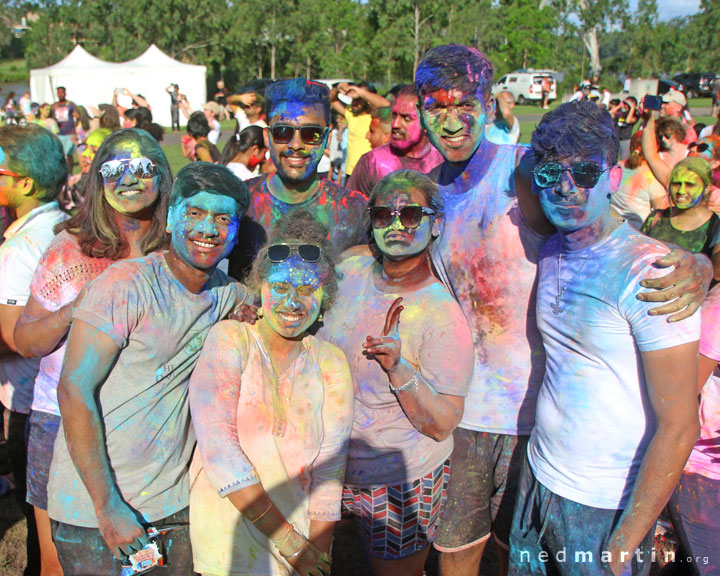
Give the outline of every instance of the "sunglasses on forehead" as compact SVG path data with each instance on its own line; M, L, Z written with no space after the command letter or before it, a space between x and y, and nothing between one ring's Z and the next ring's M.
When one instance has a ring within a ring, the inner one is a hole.
M270 245L266 250L267 258L273 263L280 263L289 259L294 252L304 261L310 263L315 263L319 261L321 257L321 248L315 244L293 243L282 243Z
M294 126L285 124L275 124L269 128L273 142L280 144L289 144L294 138L295 132L299 130L302 142L308 145L320 145L324 139L327 132L327 128L319 125Z
M533 173L534 180L538 187L543 188L550 188L556 186L560 181L564 172L570 172L574 181L576 186L583 188L593 188L598 182L602 174L608 170L602 168L595 162L589 162L579 161L566 166L557 162L548 162L539 164L534 168Z
M394 210L387 206L373 206L368 208L370 220L372 227L380 229L389 227L397 215L403 227L413 229L418 227L425 215L432 215L436 213L432 210L423 206L406 206L398 210Z
M102 164L99 171L103 178L107 182L114 182L119 180L124 176L125 172L129 169L132 175L137 178L151 178L154 173L154 165L150 159L146 158L134 158L130 159L111 160Z
M703 153L710 149L711 149L711 145L706 142L698 143L699 142L694 142L687 145L688 151L693 151L699 153Z

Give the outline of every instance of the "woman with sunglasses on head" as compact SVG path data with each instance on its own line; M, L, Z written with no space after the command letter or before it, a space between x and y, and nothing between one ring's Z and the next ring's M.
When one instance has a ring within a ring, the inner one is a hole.
M57 235L41 258L31 285L31 296L15 328L15 338L19 352L26 357L42 357L35 385L29 428L28 455L28 502L35 507L44 576L62 574L51 535L47 509L47 483L54 442L60 421L60 415L57 399L57 387L64 355L66 337L71 325L74 307L81 301L84 287L116 261L145 255L164 247L168 241L165 230L168 200L172 184L170 167L162 150L154 139L146 132L134 129L125 129L108 136L100 146L90 167L85 199L76 215L56 228Z
M473 368L473 345L470 330L460 308L444 285L434 276L430 255L431 246L441 232L442 208L438 188L426 175L410 170L399 170L384 177L372 190L369 205L373 256L350 250L337 270L341 276L337 305L326 315L320 335L346 352L355 382L355 413L343 494L343 512L355 516L374 576L421 575L430 544L434 538L439 511L446 495L454 430L460 421ZM396 537L396 526L403 526L402 538Z
M720 280L720 218L707 207L707 194L712 183L712 171L707 161L700 157L688 157L676 164L670 173L668 191L672 205L668 208L651 212L643 224L641 231L651 237L680 247L692 252L703 253L712 258L715 280Z
M335 521L340 518L340 505L347 447L352 421L352 383L345 357L339 349L306 333L334 300L337 287L327 230L305 210L278 219L266 247L257 256L248 283L261 294L261 310L254 325L225 320L212 327L190 380L189 400L198 446L191 469L190 526L195 571L204 574L321 576L330 574L330 547Z
M264 162L266 148L263 136L263 128L256 126L248 126L240 132L235 133L228 141L218 162L226 166L239 178L244 181L256 177L254 170Z

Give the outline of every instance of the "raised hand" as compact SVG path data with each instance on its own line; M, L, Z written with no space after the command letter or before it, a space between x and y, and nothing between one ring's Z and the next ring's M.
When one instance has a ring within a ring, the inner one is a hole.
M398 297L392 304L389 309L386 316L384 328L381 336L377 337L367 336L363 346L367 354L371 354L379 363L384 370L389 373L394 371L397 367L401 358L401 348L402 344L399 334L399 323L400 315L403 309L402 303L402 297Z

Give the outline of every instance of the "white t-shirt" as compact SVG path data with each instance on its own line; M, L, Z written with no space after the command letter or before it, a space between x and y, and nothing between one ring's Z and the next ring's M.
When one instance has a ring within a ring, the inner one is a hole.
M607 509L622 509L630 495L647 446L655 432L656 422L649 403L640 352L660 350L699 340L700 314L676 323L668 323L666 316L650 316L647 312L657 304L639 301L635 295L644 290L638 283L644 278L664 276L667 271L653 267L653 262L670 251L662 243L644 236L623 222L606 238L586 248L574 251L562 251L559 234L548 241L540 256L537 307L537 317L546 353L546 374L537 399L536 421L528 446L528 461L538 481L554 493L583 505ZM560 274L558 279L558 254L560 258Z
M208 139L212 144L217 145L220 135L221 129L221 125L219 121L215 120L209 123L211 129L208 135Z
M253 178L257 176L251 171L243 164L239 162L231 162L227 164L227 168L231 170L235 176L244 181L245 181Z
M60 210L57 201L52 201L34 209L11 224L4 234L5 242L0 245L0 304L11 306L24 306L29 299L31 282L37 265L43 253L54 237L53 227L67 218L66 214ZM16 355L0 359L0 399L5 407L13 411L26 414L30 412L34 384L40 362L39 358L26 359Z
M611 195L610 202L617 212L635 228L640 229L643 223L653 209L653 202L664 204L663 200L668 196L664 187L657 180L647 164L645 163L633 170L623 166L623 177L619 189Z
M441 268L469 323L473 336L475 355L475 366L460 427L471 430L500 434L525 435L530 433L534 423L536 394L542 382L544 356L541 338L535 324L535 287L538 255L546 239L533 231L521 212L514 184L515 156L521 152L521 147L497 146L492 163L481 173L483 164L480 152L476 152L463 173L451 184L439 187L445 206L445 226L441 239L434 243L436 265ZM475 185L463 194L462 183L468 176Z
M512 128L508 128L507 123L503 121L495 122L486 128L486 137L488 140L497 144L503 144L514 145L518 143L520 136L520 122L515 117Z

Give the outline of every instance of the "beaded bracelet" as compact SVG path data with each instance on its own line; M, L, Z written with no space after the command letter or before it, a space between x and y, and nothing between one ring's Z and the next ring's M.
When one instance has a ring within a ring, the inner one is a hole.
M402 391L408 390L409 388L413 387L413 391L417 393L419 383L417 370L415 370L412 377L404 384L398 387L394 387L391 381L389 386L391 391L396 393Z

